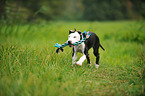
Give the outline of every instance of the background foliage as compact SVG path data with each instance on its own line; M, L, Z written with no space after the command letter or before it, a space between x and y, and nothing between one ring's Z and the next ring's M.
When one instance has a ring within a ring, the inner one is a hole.
M10 24L11 23L17 21L21 21L25 22L30 21L39 21L43 19L44 20L118 20L131 19L135 19L144 18L145 16L145 1L143 0L36 0L1 0L0 3L0 16L1 20L8 20Z

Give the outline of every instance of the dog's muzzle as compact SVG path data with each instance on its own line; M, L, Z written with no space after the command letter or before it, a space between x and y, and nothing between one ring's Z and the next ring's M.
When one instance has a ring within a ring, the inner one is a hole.
M69 47L73 47L74 46L71 41L68 41L68 43Z

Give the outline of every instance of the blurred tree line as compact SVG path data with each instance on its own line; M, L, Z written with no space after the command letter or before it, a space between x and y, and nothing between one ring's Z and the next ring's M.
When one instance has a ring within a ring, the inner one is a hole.
M28 22L32 21L49 20L92 20L90 21L97 20L119 20L134 19L145 18L145 1L143 0L0 0L0 18L2 22L4 22L8 21L9 23L16 22Z

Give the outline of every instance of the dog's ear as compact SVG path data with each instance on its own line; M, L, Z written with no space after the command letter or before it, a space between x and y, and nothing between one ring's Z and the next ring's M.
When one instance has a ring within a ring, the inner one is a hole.
M83 37L86 38L86 34L84 33L83 32Z
M69 34L74 33L74 31L73 30L69 30Z
M73 29L75 29L74 33L76 30L76 28Z
M82 32L80 30L76 31L81 35Z

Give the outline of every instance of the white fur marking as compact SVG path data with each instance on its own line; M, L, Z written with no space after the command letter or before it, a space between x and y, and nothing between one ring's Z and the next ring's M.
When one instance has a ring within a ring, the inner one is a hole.
M78 32L73 32L75 33L71 33L68 37L68 41L71 41L72 43L72 44L79 41L80 40L80 36Z
M81 66L83 61L86 59L86 55L84 54L79 60L79 61L75 63L80 66Z

